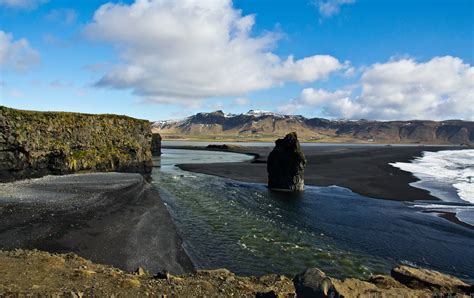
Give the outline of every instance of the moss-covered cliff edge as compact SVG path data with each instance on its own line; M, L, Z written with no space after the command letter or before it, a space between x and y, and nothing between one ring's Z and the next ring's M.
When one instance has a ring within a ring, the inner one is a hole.
M151 142L152 136L149 122L124 116L112 115L97 115L62 112L42 112L18 110L0 106L0 182L10 181L25 178L38 177L49 174L64 174L85 171L110 171L150 173L152 166Z

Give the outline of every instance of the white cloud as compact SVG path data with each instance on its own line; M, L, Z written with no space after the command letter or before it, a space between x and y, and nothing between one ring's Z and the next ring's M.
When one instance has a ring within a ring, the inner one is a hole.
M318 7L320 15L323 17L331 17L340 13L341 6L347 4L355 3L355 0L314 0L313 4Z
M326 78L331 73L341 69L343 65L334 57L327 55L317 55L297 60L295 63L293 56L289 56L287 60L281 65L275 67L272 74L273 78L282 82L286 81L309 82Z
M255 15L244 15L232 6L232 1L211 1L138 0L130 5L109 3L102 6L95 12L94 19L86 28L86 34L93 39L113 44L118 51L121 63L116 65L103 76L96 85L106 87L132 89L134 93L149 101L169 103L184 103L217 96L237 96L247 92L267 88L290 81L309 82L323 78L333 72L347 67L333 57L324 55L295 60L292 56L282 59L271 52L279 37L277 33L267 32L256 37L252 33Z
M0 67L3 69L8 69L18 71L25 71L38 64L40 60L40 56L38 52L30 47L29 42L24 38L17 40L13 40L13 36L10 34L0 30Z
M45 3L49 1L47 0L0 0L0 6L3 6L11 8L31 10L36 8L40 5Z
M310 106L322 108L327 115L333 117L358 119L363 118L388 120L399 119L448 119L457 118L469 120L474 120L474 68L460 59L452 56L436 57L426 62L420 63L408 58L375 64L363 71L358 86L361 94L356 95L354 90L339 90L334 92L318 89L308 88L303 90L300 96L281 108L298 110Z

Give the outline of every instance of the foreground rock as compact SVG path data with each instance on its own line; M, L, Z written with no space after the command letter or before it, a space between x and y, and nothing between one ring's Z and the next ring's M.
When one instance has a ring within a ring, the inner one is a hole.
M141 297L145 296L160 297L168 296L175 297L315 297L431 297L438 296L462 297L471 294L472 288L465 288L466 284L453 277L429 270L422 270L404 266L398 267L393 270L424 280L427 275L436 276L436 286L401 282L390 276L377 275L366 281L352 278L340 280L326 276L320 269L312 268L297 275L293 280L281 275L269 275L258 277L247 277L237 276L226 269L200 270L194 273L182 275L172 275L166 272L154 274L142 268L138 268L132 274L110 266L95 264L72 253L64 254L54 254L38 251L17 250L8 252L0 251L0 297L47 296L86 297Z
M75 113L53 112L40 112L16 110L0 106L0 182L11 181L18 179L43 176L49 174L64 174L82 171L111 171L148 173L152 170L151 149L151 141L152 137L150 123L144 120L139 120L124 116L110 115L92 115Z
M294 191L304 191L304 168L306 164L306 159L300 148L300 145L295 132L293 132L286 135L283 139L279 139L275 142L276 146L269 155L267 163L268 181L268 187L273 190Z
M405 266L400 266L392 269L391 274L394 279L413 288L429 288L436 291L457 293L458 292L470 292L474 290L471 286L457 278L440 273L432 270L422 269Z
M110 266L95 264L74 254L59 254L55 255L44 252L19 250L11 252L0 252L0 297L34 296L52 296L81 297L81 295L89 297L143 297L147 296L158 297L217 297L251 297L256 295L274 297L278 295L282 297L294 296L294 288L291 279L277 275L270 275L259 277L243 277L237 276L225 269L198 271L192 274L176 276L167 273L152 275L143 269L139 269L134 273L128 273Z
M457 278L431 270L421 269L405 266L400 266L392 269L392 276L376 275L366 281L353 278L349 278L342 281L337 279L325 276L325 273L316 268L309 269L295 276L294 280L295 290L299 297L428 297L452 295L460 297L474 293L473 288Z

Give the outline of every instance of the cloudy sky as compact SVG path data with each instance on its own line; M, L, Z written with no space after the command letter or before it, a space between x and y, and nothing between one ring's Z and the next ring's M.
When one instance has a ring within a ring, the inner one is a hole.
M71 0L0 0L0 105L23 109L72 111L95 113L115 113L153 120L181 118L200 111L222 110L233 113L256 109L315 117L357 119L456 119L474 120L474 1L470 0L147 0L126 1Z

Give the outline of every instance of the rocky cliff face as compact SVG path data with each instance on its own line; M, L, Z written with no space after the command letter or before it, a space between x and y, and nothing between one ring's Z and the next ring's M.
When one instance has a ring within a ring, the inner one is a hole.
M63 174L84 171L150 172L152 167L151 154L151 140L152 136L149 122L124 116L110 115L93 115L74 113L21 111L0 106L0 181L9 181L31 177L37 177L49 174Z
M276 146L269 155L267 163L268 181L268 187L273 190L296 191L304 191L304 168L306 164L306 159L300 147L296 133L293 132L286 135L284 139L279 139L275 142Z

